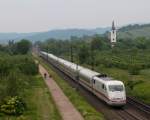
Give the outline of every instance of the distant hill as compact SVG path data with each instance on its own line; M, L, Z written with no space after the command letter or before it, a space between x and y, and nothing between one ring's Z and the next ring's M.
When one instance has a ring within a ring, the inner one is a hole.
M87 36L85 35L91 36L95 34L103 34L111 29L110 27L106 27L106 28L87 29L64 29L52 30L44 32L40 32L22 33L0 33L0 43L6 43L10 40L14 40L17 41L23 39L29 39L29 40L34 42L37 41L42 41L46 40L50 38L61 39L68 39L72 36L82 37L83 36ZM120 38L128 38L133 39L139 37L143 37L150 38L150 24L144 24L142 25L136 24L132 25L129 25L122 27L119 28L117 33L117 37Z
M0 43L6 43L10 40L16 40L16 41L27 37L28 36L32 36L36 34L39 34L35 32L36 33L0 33Z
M139 37L143 37L150 38L150 24L144 24L142 25L136 24L132 25L130 25L122 27L118 30L118 38L128 38L133 39Z
M111 29L108 26L107 28L103 28L89 29L70 29L54 30L44 32L40 32L26 33L0 33L0 43L6 43L10 40L13 40L17 41L21 39L28 39L34 42L35 41L42 41L50 38L61 39L68 39L72 36L83 37L81 36L87 35L92 36L90 35L98 34L102 34Z

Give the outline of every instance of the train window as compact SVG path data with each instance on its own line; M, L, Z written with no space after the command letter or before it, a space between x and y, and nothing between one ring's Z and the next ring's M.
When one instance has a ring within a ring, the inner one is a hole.
M102 85L102 89L106 90L106 87L103 83Z
M100 78L103 77L107 77L107 75L105 74L100 74L96 76Z
M95 84L95 80L93 80L94 85Z
M123 86L121 85L109 85L109 91L113 91L111 92L118 91L123 91Z
M104 84L102 84L102 89L104 89Z

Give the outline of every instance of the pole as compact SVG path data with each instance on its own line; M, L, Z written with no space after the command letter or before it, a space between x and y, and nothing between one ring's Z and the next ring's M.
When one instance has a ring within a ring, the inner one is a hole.
M76 71L77 71L76 76L77 85L76 90L78 90L79 82L79 71L78 66L79 62L78 64L79 59L78 61L78 56L77 54L77 58Z
M48 47L47 49L47 62L48 60Z
M91 66L92 68L90 69L94 70L94 52L92 47L92 43L91 45Z
M73 50L72 43L70 43L71 47L70 45L70 50L71 62L73 62Z

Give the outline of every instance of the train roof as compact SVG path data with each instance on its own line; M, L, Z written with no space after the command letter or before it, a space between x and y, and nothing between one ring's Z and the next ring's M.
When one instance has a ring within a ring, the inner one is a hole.
M77 69L77 66L80 73L81 74L82 74L91 79L93 79L93 78L102 82L110 85L111 83L111 85L116 84L123 84L123 82L116 80L112 79L114 78L109 77L105 74L102 74L97 72L84 67L83 67L71 62L58 57L52 54L48 54L48 56L58 61L62 64L66 65L66 66L71 68L75 70ZM45 52L41 52L46 55L48 53Z
M89 78L91 79L95 76L99 75L99 73L91 70L87 68L81 67L80 72L80 74L84 74L85 75Z
M123 82L118 80L114 80L113 78L109 77L99 77L95 76L94 79L98 81L100 81L106 84L107 85L123 85Z
M105 83L108 85L124 85L122 81L115 80L112 80Z

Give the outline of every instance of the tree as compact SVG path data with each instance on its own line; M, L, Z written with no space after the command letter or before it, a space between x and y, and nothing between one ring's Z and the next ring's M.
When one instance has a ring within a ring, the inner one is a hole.
M88 60L89 56L89 50L88 45L87 47L84 43L81 47L80 45L78 56L79 54L79 60L80 64L82 64L86 62Z
M31 44L31 42L27 40L24 39L16 43L16 52L22 54L28 54L26 53L30 50Z
M98 35L96 35L92 38L91 45L91 49L94 50L102 50L110 48L109 47L109 43L105 37L102 37Z
M126 83L127 87L132 91L136 85L143 83L145 81L139 80L135 80L137 81L132 80L128 80Z
M91 42L91 49L94 50L100 50L102 47L102 42L99 36L97 35L95 36L94 36L93 40Z
M135 42L136 40L136 44L137 48L142 49L146 49L147 47L147 41L145 37L138 37L140 38L136 38Z

